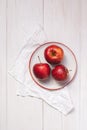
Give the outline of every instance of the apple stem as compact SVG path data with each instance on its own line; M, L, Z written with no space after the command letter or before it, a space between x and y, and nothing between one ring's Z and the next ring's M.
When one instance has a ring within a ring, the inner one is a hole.
M38 55L39 62L41 63L40 57Z
M73 70L68 70L71 71Z

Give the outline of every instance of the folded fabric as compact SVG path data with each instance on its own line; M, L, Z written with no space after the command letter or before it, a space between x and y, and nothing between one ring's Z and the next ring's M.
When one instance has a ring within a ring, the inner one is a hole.
M39 98L43 100L51 106L55 108L61 112L66 115L67 114L73 109L73 105L68 91L68 88L66 87L62 89L54 91L46 90L40 87L36 84L35 83L32 79L29 73L29 60L32 53L37 47L45 42L47 42L47 38L45 33L42 27L40 26L38 26L32 37L30 37L26 44L22 48L15 62L12 66L10 70L9 69L9 74L10 74L21 84L20 87L17 88L17 95L22 96L33 96L37 98Z

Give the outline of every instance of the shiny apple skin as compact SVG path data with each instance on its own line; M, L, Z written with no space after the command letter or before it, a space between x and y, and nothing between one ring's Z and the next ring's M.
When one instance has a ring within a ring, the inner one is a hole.
M67 68L63 65L59 65L55 66L55 67L52 71L52 75L55 80L60 81L66 80L68 76L69 72Z
M44 52L44 56L47 62L51 64L57 64L61 62L64 56L64 52L62 48L56 45L51 45L47 47Z
M43 80L45 80L49 78L51 69L50 70L50 66L46 63L38 63L34 65L33 68L33 72L36 78Z

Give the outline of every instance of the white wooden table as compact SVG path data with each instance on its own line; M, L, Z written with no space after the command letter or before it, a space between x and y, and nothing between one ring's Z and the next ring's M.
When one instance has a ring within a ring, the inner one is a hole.
M87 78L87 0L0 0L0 130L87 130L87 82L86 84ZM71 97L75 106L75 110L67 116L65 116L58 111L48 105L41 100L35 98L29 97L24 98L16 96L16 89L18 85L21 85L16 81L12 77L8 75L8 71L9 67L14 61L19 52L19 51L34 30L34 28L37 24L41 24L44 28L47 34L49 41L57 41L65 43L68 46L75 52L78 62L78 71L77 75L75 79L76 83L72 85L69 89Z

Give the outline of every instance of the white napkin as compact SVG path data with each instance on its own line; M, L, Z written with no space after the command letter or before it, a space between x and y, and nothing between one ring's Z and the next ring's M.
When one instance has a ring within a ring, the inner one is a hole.
M28 70L29 63L29 59L32 53L39 45L45 43L43 42L47 42L47 38L43 29L41 26L39 26L34 33L32 37L28 40L26 45L24 46L23 47L20 52L15 62L12 66L9 72L17 81L21 83L21 86L17 88L17 95L24 96L33 96L41 99L48 103L49 105L55 108L61 112L66 115L67 114L73 109L73 105L69 94L68 92L68 88L66 87L60 90L52 91L46 90L40 87L36 84L33 81L29 73L29 68Z

